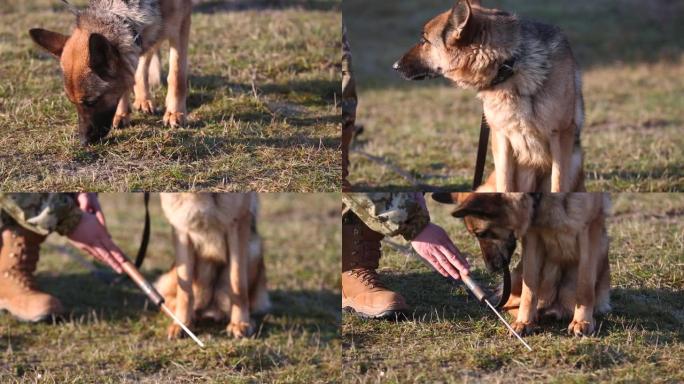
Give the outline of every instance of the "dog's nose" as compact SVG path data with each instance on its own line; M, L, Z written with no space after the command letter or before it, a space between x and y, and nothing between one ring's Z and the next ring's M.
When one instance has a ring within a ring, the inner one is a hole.
M397 62L394 63L392 68L395 70L399 70L400 69L400 65L398 60Z

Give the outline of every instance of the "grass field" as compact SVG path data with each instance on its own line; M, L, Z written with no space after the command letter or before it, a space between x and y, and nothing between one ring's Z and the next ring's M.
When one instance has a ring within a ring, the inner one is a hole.
M91 191L169 190L292 191L337 191L341 181L339 134L340 110L336 105L340 84L340 0L253 0L201 1L193 10L189 53L189 126L179 129L165 128L161 123L166 86L154 91L155 106L162 109L155 117L134 112L131 127L114 131L100 144L82 149L75 135L77 118L75 109L65 97L58 63L30 40L28 29L39 27L68 33L74 18L59 0L3 0L0 4L0 178L1 190L40 191L86 190ZM84 7L86 0L74 0L73 4ZM161 53L165 60L169 53L165 45Z
M58 236L51 237L45 245L38 271L39 285L60 298L69 312L68 319L59 325L20 323L6 314L0 315L0 382L44 382L48 383L83 382L97 383L118 382L164 382L168 383L207 382L288 382L313 383L339 381L341 344L339 339L340 303L339 257L340 242L339 217L339 194L267 194L261 196L261 211L258 227L264 241L269 290L274 307L258 326L258 336L237 341L227 336L224 324L201 324L196 327L197 334L208 346L202 350L190 339L166 341L167 317L147 305L143 295L128 282L110 286L99 280L67 255L77 253ZM105 195L100 198L114 239L129 254L135 254L142 229L142 195ZM174 259L169 227L161 213L157 197L152 195L152 237L143 273L152 278L167 270Z
M580 339L567 336L566 329L569 321L548 321L542 324L541 333L525 338L535 351L529 353L514 339L509 338L504 327L491 312L470 298L463 287L456 287L417 261L386 247L381 262L381 274L390 287L402 293L413 308L412 320L400 323L377 321L364 321L347 314L342 318L343 368L346 381L364 383L386 382L390 383L459 382L549 383L628 382L671 383L684 381L684 276L684 196L672 194L613 194L613 217L609 220L610 256L612 275L612 312L597 320L598 336ZM493 277L485 273L475 239L468 236L461 222L449 217L450 208L429 201L432 220L444 226L474 267L474 277L491 285L495 283Z
M644 1L632 0L589 0L548 2L536 0L485 0L482 4L516 12L520 16L559 25L568 36L584 74L584 91L587 115L583 136L588 189L596 191L684 191L684 57L683 26L684 2L664 0ZM354 55L354 65L359 92L358 123L366 128L355 144L356 149L378 156L408 172L421 183L458 189L469 189L472 181L482 107L473 92L456 89L445 81L405 82L391 69L392 65L408 48L417 43L424 23L453 4L453 0L431 0L395 3L344 0L343 11ZM404 188L410 185L403 177L357 154L353 154L350 181L359 189ZM490 151L487 171L493 170Z

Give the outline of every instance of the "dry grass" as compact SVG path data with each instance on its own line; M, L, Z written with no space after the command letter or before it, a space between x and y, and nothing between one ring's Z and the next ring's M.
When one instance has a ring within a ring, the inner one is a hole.
M169 319L149 306L141 293L129 282L111 286L101 281L68 255L77 253L55 234L44 246L38 273L39 284L47 291L59 297L69 312L67 321L56 325L20 323L6 314L0 315L0 382L260 382L331 382L340 376L339 305L339 194L265 194L261 196L262 209L258 225L264 241L269 290L274 304L273 311L260 322L257 338L237 341L228 337L222 324L201 324L196 327L197 334L208 346L201 350L192 340L166 341L166 330ZM141 195L107 194L101 197L112 235L127 253L134 254L138 247L143 215ZM152 196L152 237L143 273L152 278L167 270L174 259L169 227L162 215L157 196Z
M76 111L65 98L58 63L29 40L28 29L36 26L66 32L74 19L57 0L8 0L0 5L0 140L0 189L29 191L80 190L127 191L131 190L336 191L340 186L339 111L335 101L339 92L340 4L339 0L319 1L206 1L196 6L192 18L190 50L189 126L181 129L163 128L160 116L133 115L134 126L112 132L103 143L82 149L75 137ZM156 106L163 106L166 87L154 91ZM81 7L85 1L74 1Z
M586 101L587 119L583 137L588 189L596 191L628 191L639 192L684 190L684 144L682 111L684 107L684 45L679 37L684 33L680 20L684 15L683 3L664 0L645 2L632 0L559 2L491 0L483 3L516 12L521 16L560 25L568 36L584 73L584 93ZM474 167L482 106L473 92L458 90L444 81L404 82L390 67L408 48L417 42L424 22L453 4L448 0L431 0L393 4L350 0L344 2L343 10L351 41L359 91L358 123L366 128L357 141L356 148L385 158L413 175L421 183L458 189L470 189ZM410 184L398 175L358 155L352 155L351 181L360 189L405 188ZM487 171L493 170L490 153Z
M529 353L515 340L508 337L505 329L490 311L470 298L463 287L456 287L420 263L385 247L381 264L383 279L392 288L402 293L413 308L413 320L401 323L360 320L344 314L342 323L343 369L349 382L399 382L403 383L436 382L452 383L469 382L540 383L633 382L671 383L684 381L681 367L684 363L684 268L684 196L676 194L619 194L613 196L614 216L609 220L610 256L612 274L611 313L598 319L599 336L579 339L568 336L565 331L569 321L548 321L542 324L541 333L526 338L535 351ZM475 275L479 280L494 284L492 277L482 272L484 268L475 239L466 234L462 222L449 216L450 207L429 202L432 220L445 227L459 247L475 267Z

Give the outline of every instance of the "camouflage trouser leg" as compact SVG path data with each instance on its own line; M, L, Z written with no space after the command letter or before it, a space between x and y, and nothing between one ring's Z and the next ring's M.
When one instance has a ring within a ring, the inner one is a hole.
M342 45L343 49L342 54L342 161L343 183L343 190L346 190L351 186L347 180L349 164L349 149L353 136L355 125L357 101L357 97L352 69L352 58L351 51L346 34L346 27L343 25L343 30Z

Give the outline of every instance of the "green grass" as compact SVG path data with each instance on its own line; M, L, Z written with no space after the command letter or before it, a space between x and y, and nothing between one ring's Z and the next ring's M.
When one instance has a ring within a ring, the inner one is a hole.
M203 1L193 11L189 53L189 124L184 129L163 128L161 113L151 117L134 112L131 127L114 131L100 144L82 149L75 135L77 120L75 109L65 97L58 63L30 40L28 30L35 26L67 33L74 18L58 0L10 0L0 3L0 144L0 189L28 191L80 190L97 191L163 190L286 191L337 191L341 181L339 134L340 110L335 104L339 96L340 0L304 1ZM163 109L166 90L165 85L154 92L155 106ZM166 45L161 51L165 61L168 55ZM73 1L82 7L86 1Z
M401 323L361 320L347 314L342 318L343 370L348 382L446 382L535 382L564 383L625 382L675 383L683 381L684 347L684 268L684 196L675 194L620 194L613 196L613 216L608 222L612 279L612 312L597 319L598 336L580 339L568 336L565 330L570 321L544 321L540 333L526 338L535 351L529 353L514 339L509 338L504 327L491 312L469 297L464 288L454 286L419 262L384 246L380 274L389 287L403 294L413 309L412 320ZM473 266L476 278L491 285L495 285L494 277L486 274L475 239L468 235L462 223L448 215L451 208L429 201L432 220L445 228Z
M340 300L339 261L340 238L339 223L339 194L263 194L258 226L263 238L269 290L274 307L258 326L258 336L238 341L226 335L225 324L204 323L196 327L197 334L208 346L202 350L189 338L173 341L166 340L166 329L170 320L146 303L143 295L129 282L110 286L97 279L67 254L79 254L56 235L50 237L44 247L37 275L40 286L60 298L68 311L67 321L56 325L20 323L5 313L0 316L0 382L298 382L305 383L337 381L340 375L339 304ZM101 198L111 233L118 244L131 256L136 252L142 228L142 195L104 194ZM163 217L157 197L152 195L152 236L143 271L150 279L169 269L174 257L169 226Z
M586 0L562 2L491 0L483 4L515 12L520 16L561 26L569 38L583 72L587 118L583 136L588 189L595 191L621 191L640 192L684 190L684 144L682 111L684 107L684 44L679 36L683 36L684 3L661 0L645 2L633 0ZM454 3L448 0L391 3L350 0L344 2L343 9L352 47L359 94L358 123L366 130L357 140L355 148L379 156L413 175L421 183L458 189L470 189L474 168L482 107L474 92L456 89L445 81L405 82L390 67L410 47L417 42L424 23ZM358 189L405 188L411 185L400 176L357 154L351 154L350 180ZM487 172L493 171L490 152Z

